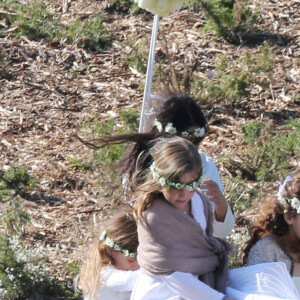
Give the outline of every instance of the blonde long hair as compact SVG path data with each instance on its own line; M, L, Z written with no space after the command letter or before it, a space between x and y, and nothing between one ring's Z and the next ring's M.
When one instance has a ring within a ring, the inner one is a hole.
M101 272L104 267L115 265L113 259L109 252L109 248L104 242L99 239L100 234L99 232L92 246L87 252L79 277L78 288L83 291L84 295L90 299L93 299L96 295L97 288L105 283L106 278L101 278ZM104 229L109 237L114 240L115 243L132 253L137 251L138 242L137 233L137 228L135 220L131 212L123 212L115 215L106 221Z
M181 176L188 172L195 171L200 175L202 174L202 164L200 156L196 146L187 140L180 137L171 137L156 140L153 147L149 151L155 162L158 172L166 179L178 181ZM158 197L162 197L162 187L157 179L153 179L152 174L148 172L145 183L134 187L136 199L134 204L134 208L137 218L142 218L143 213L152 202L152 201ZM140 178L140 171L136 171L133 178Z

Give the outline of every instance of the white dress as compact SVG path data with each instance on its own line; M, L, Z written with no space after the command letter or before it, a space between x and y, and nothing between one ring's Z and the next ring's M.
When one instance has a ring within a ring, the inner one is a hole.
M84 300L129 300L130 298L131 292L136 281L138 276L139 271L126 271L118 270L113 267L107 267L103 273L101 277L107 280L104 285L100 286L97 290L96 299L89 296L85 296Z
M231 297L238 300L278 300L276 299L295 300L300 299L300 295L297 290L291 277L284 262L268 262L270 263L265 263L253 265L246 267L229 270L229 281L226 288L226 294Z
M208 156L204 153L203 152L199 152L201 158L203 171L204 172L204 176L209 178L217 183L221 191L223 192L224 188L222 184L221 178L217 167L212 158Z

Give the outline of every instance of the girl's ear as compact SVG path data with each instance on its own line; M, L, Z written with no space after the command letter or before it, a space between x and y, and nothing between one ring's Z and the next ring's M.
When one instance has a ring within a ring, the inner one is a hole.
M106 250L108 255L112 258L113 258L113 250L110 248L108 246Z
M288 225L292 225L293 224L293 220L294 218L290 215L292 214L286 213L284 215L284 219Z

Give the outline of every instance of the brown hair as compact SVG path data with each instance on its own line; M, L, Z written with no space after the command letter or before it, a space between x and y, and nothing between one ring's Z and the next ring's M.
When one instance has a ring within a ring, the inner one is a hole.
M200 176L203 172L201 159L197 149L191 142L180 137L173 137L171 138L159 139L155 142L153 147L149 151L155 162L158 172L166 179L178 181L183 174L196 170ZM158 197L162 197L162 187L157 179L153 179L152 175L148 171L146 182L133 188L136 190L136 200L134 206L135 211L138 218L141 218L143 213L153 200ZM139 177L139 171L136 171L134 178Z
M79 140L87 146L94 149L105 147L109 145L128 143L132 143L132 147L126 158L124 159L121 173L128 175L128 182L132 179L136 169L144 170L150 167L153 160L149 154L149 150L154 140L161 137L170 137L171 135L165 132L159 132L156 126L153 126L148 133L133 133L104 137L90 142L86 141L75 135ZM172 123L179 134L192 128L205 128L205 134L208 130L208 123L200 107L194 99L188 95L174 91L167 90L164 95L165 100L160 108L156 118L162 125L165 128L168 123ZM188 138L191 142L198 146L205 136Z
M276 194L271 196L267 197L260 207L259 214L250 228L250 239L246 244L244 250L244 263L247 263L247 261L250 249L255 245L257 241L268 235L273 235L279 246L289 252L300 252L300 244L297 237L292 233L290 233L290 228L283 216L286 214L294 219L297 215L297 211L289 204L281 205ZM300 199L300 170L292 178L292 180L287 182L281 195L289 199L295 197Z
M109 252L109 248L104 241L99 240L100 233L98 233L92 246L87 252L86 257L79 276L79 282L78 286L83 292L85 296L95 297L96 289L105 282L105 278L101 278L101 270L105 267L110 265L113 266L114 262ZM130 252L136 252L138 244L137 229L136 223L132 213L124 212L115 215L106 221L104 228L108 236L114 240L114 242Z

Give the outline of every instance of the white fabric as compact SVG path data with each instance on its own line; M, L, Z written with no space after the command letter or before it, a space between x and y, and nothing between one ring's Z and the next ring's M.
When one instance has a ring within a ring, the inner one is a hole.
M213 235L217 237L224 238L228 235L229 235L235 224L235 219L231 209L228 204L228 206L227 211L224 222L219 222L214 219L213 226ZM191 200L191 208L192 214L194 218L200 225L204 232L205 232L207 224L205 219L203 202L200 195L198 193L194 193L194 195ZM210 202L213 207L214 207L214 203Z
M132 293L131 300L171 300L175 299L198 300L198 299L205 300L221 300L224 296L224 294L218 292L197 279L197 277L191 274L182 272L175 272L170 275L166 276L150 276L140 272L139 276Z
M207 177L217 183L222 193L224 189L218 169L216 165L213 161L212 158L208 156L203 152L199 152L201 159L204 173L204 177ZM217 237L224 238L229 235L234 227L235 223L235 218L230 207L228 206L227 211L224 222L219 222L214 219L213 228L213 235ZM201 217L197 220L193 211L193 214L195 218L200 224L204 232L206 228L206 223L203 211L203 205L201 200L202 208L198 210L201 215ZM212 203L213 208L214 210L214 203ZM195 197L197 197L195 192Z
M84 300L94 300L98 299L109 300L130 300L131 291L137 279L139 271L126 271L118 270L113 267L107 267L102 275L102 278L107 278L105 284L99 287L97 291L97 298L93 299L90 297L85 297Z
M296 276L292 277L294 283L296 287L299 294L300 294L300 277L294 277Z
M300 296L287 269L285 264L282 262L272 262L270 263L259 264L246 267L229 270L229 281L226 290L226 294L234 299L243 300L271 300L279 299L292 300L300 299Z
M204 153L203 152L199 152L201 158L203 171L204 171L204 177L207 177L217 183L221 191L223 192L224 188L222 184L221 178L217 167L212 158L208 156Z

